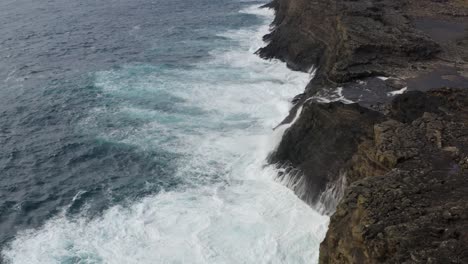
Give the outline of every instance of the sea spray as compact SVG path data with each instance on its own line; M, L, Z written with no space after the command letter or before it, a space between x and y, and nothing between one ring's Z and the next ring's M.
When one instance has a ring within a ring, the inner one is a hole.
M338 204L343 197L344 193L347 183L346 174L342 173L335 181L329 182L326 186L325 190L321 193L318 200L312 205L316 210L322 214L328 215L332 215L336 210Z
M91 110L87 119L78 126L95 132L99 140L120 144L130 145L143 151L156 148L177 154L174 162L178 168L174 176L186 183L175 189L148 196L128 205L115 205L98 216L91 219L85 212L75 217L61 214L47 221L41 228L20 232L2 253L6 260L12 263L266 263L317 263L319 245L326 232L328 217L319 214L299 199L291 190L273 180L278 171L271 166L265 166L266 155L278 144L280 134L272 135L272 130L289 111L291 98L302 91L309 79L309 74L289 71L280 61L264 61L252 54L261 44L262 36L268 32L272 14L269 10L252 7L241 12L258 14L264 21L263 26L226 32L220 35L231 40L231 45L214 50L211 60L192 65L186 69L176 69L151 65L127 65L115 70L96 73L96 85L102 89L103 98L113 98L116 104ZM148 97L173 102L162 109L147 109ZM116 126L128 124L128 120L139 120L143 122L140 126ZM113 126L103 128L100 124L107 120L114 120Z

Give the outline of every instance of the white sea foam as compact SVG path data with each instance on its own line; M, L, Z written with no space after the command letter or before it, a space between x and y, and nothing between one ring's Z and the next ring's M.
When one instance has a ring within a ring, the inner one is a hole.
M284 64L277 61L263 61L252 53L262 45L261 37L268 31L272 15L270 10L251 7L241 12L259 15L264 21L264 26L227 32L222 35L233 40L233 46L213 51L212 60L198 64L188 70L162 69L155 70L147 65L126 66L119 70L98 73L96 83L107 97L118 98L119 105L93 110L87 120L79 125L97 131L102 139L136 146L142 149L160 148L181 154L176 177L189 181L195 186L161 193L147 197L127 207L115 206L105 211L100 217L89 219L85 216L72 218L60 215L50 220L41 228L20 233L2 253L10 263L230 263L317 263L319 244L326 232L328 217L321 215L302 202L292 191L273 179L277 172L270 166L265 167L265 157L280 141L284 129L271 130L288 112L291 98L302 91L309 79L309 74L289 71ZM171 111L152 109L141 103L145 97L154 98L169 98ZM123 124L112 129L99 128L103 116ZM126 119L144 120L141 126L124 126ZM207 185L204 180L213 178L221 179Z
M402 94L406 92L408 88L406 87L402 88L402 89L390 92L387 93L387 95L391 97L392 96L394 96Z
M335 212L338 204L344 195L345 190L347 185L347 181L346 174L341 174L336 181L333 181L328 183L324 192L320 194L318 201L315 203L314 208L320 212L320 213L330 215Z
M385 81L391 78L383 76L380 76L378 77L377 78L383 81Z
M315 95L307 99L307 101L311 100L323 103L337 102L341 102L345 104L349 104L354 103L353 101L346 98L343 94L343 90L342 86L330 91L328 90L324 90L320 91Z

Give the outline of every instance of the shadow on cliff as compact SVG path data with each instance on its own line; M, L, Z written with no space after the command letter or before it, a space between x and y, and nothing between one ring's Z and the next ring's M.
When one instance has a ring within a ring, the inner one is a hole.
M271 33L263 37L268 44L256 52L262 58L283 60L291 69L307 72L315 68L315 77L307 86L304 93L293 99L294 106L282 124L294 122L285 132L277 149L269 156L268 161L279 168L279 179L295 191L298 196L323 213L332 214L329 230L320 250L320 263L468 263L468 84L468 37L467 30L468 5L463 1L371 0L367 1L329 0L273 0L265 8L273 8L276 14Z

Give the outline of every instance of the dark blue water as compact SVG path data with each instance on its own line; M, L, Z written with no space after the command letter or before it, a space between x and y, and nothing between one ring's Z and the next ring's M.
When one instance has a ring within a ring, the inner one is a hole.
M89 109L109 106L120 98L101 98L107 96L95 84L96 72L112 69L119 69L123 65L144 64L170 68L182 68L200 60L206 60L214 46L224 40L215 33L251 25L260 22L255 16L238 12L243 6L253 4L227 0L115 1L111 0L89 1L53 0L49 1L7 1L0 2L0 113L0 246L12 238L19 229L37 227L64 207L72 204L69 213L78 212L89 200L90 212L98 213L112 204L135 199L158 191L163 188L171 188L181 182L171 177L174 170L172 161L177 158L177 154L155 149L142 150L132 145L119 144L99 139L95 131L85 131L76 125L89 116ZM172 102L166 98L140 98L141 103L150 108L170 111ZM113 120L111 116L106 120L100 120L99 128L109 130L118 125L139 126L145 120ZM84 193L72 203L72 199L80 192Z
M318 246L325 234L328 218L318 214L296 197L289 189L274 181L276 169L265 166L265 158L277 144L286 127L272 130L289 111L291 98L302 91L310 78L307 74L289 71L282 62L262 60L252 53L259 48L273 18L272 11L257 9L264 1L226 0L111 0L91 1L53 0L45 1L7 0L0 3L0 215L0 262L28 264L39 263L237 263L315 263L318 258Z

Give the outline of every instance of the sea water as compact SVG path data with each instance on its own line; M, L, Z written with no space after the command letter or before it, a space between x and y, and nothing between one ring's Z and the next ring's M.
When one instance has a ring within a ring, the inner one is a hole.
M94 2L85 8L52 5L46 10L69 22L64 10L77 14L76 21L62 29L66 48L42 43L45 53L55 49L70 63L47 61L57 59L53 54L44 55L45 66L32 59L29 73L17 65L5 77L3 92L9 100L2 112L5 147L12 147L0 155L4 174L1 180L3 205L0 226L5 231L2 239L2 257L6 263L317 263L319 245L326 232L328 217L321 215L297 198L293 192L275 179L276 171L264 161L268 153L274 150L287 126L272 130L289 113L291 99L303 90L311 76L306 73L290 71L282 62L262 60L253 53L263 45L262 36L267 33L274 14L271 10L257 8L263 3L240 1L185 1L166 3L155 1L114 1ZM87 11L111 16L109 24L91 23L94 18ZM75 26L82 36L105 38L94 42L73 37ZM89 45L89 51L73 50L73 45ZM31 37L25 33L21 40L37 39L36 32L30 32ZM30 11L42 14L40 5ZM100 30L102 35L94 36L92 32ZM126 45L117 45L121 39ZM5 116L14 113L16 117Z

